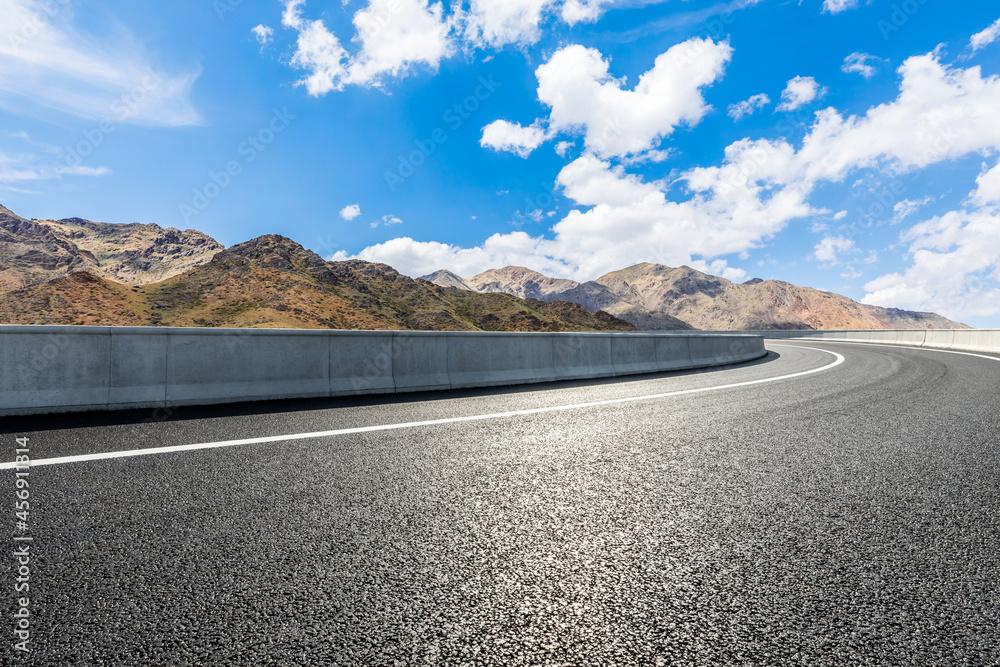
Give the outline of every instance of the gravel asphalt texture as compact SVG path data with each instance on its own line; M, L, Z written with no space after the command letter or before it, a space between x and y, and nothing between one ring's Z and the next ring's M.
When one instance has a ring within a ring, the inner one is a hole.
M1000 362L941 352L870 345L774 342L762 361L710 371L504 389L115 413L3 419L0 428L12 459L15 436L30 436L32 458L257 437L560 405L742 382L826 366L839 351L846 363L822 373L752 386L567 411L350 435L32 468L31 652L25 656L12 651L15 560L7 555L3 663L49 665L1000 665ZM13 527L14 471L3 470L4 487Z

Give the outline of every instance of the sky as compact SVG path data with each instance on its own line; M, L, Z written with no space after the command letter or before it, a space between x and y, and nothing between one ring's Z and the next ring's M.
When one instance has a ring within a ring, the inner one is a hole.
M641 262L686 265L739 282L760 276L836 292L869 304L937 312L976 327L1000 327L1000 5L993 1L893 0L719 0L534 0L441 2L414 0L213 0L143 3L109 0L0 0L0 202L23 217L148 223L203 231L228 246L265 234L282 234L327 258L381 261L414 278L444 268L463 276L512 264L582 281Z

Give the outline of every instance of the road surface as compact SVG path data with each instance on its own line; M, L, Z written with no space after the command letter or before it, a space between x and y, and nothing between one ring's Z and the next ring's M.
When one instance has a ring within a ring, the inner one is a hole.
M1000 664L1000 358L874 345L773 341L764 360L714 371L446 393L2 420L8 462L13 460L16 436L30 438L30 523L19 533L14 523L15 470L2 470L12 535L30 536L30 654L14 650L17 558L7 558L6 657L24 664L663 665L760 664Z

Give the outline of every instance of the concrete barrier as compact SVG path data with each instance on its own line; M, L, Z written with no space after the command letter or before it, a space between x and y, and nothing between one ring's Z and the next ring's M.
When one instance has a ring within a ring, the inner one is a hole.
M110 331L108 327L93 327L81 332L82 327L58 327L25 326L21 327L5 327L0 345L0 407L8 414L29 411L36 406L88 406L107 403L112 372ZM118 374L129 383L135 383L135 376L125 371ZM155 358L150 365L156 367Z
M525 334L525 338L513 338L502 333L490 333L480 336L466 334L462 332L450 332L444 335L448 342L447 376L452 389L482 386L482 382L491 385L504 385L557 379L553 366L552 345L550 338L543 334Z
M449 389L606 377L723 365L751 360L766 355L761 336L740 334L588 333L424 332L50 326L0 325L0 415L173 406L291 398L320 397Z
M370 331L359 331L350 336L327 336L329 347L329 363L330 395L350 395L392 393L396 390L393 374L393 360L400 356L405 339L396 339L392 332Z
M964 351L994 353L1000 353L1000 329L956 329L952 330L832 330L768 331L764 330L735 332L728 331L700 332L705 335L728 335L739 333L761 336L766 339L782 340L789 339L809 340L814 339L833 342L861 342Z
M656 372L661 370L657 357L656 344L656 337L649 335L635 335L626 337L619 336L611 338L611 345L612 365L616 375L638 374Z
M691 358L691 336L656 336L655 341L655 351L657 363L659 370L664 371L685 369L694 367Z

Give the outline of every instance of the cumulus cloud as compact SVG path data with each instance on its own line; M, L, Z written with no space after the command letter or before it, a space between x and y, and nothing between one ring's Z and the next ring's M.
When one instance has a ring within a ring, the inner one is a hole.
M344 207L339 214L346 221L350 221L360 216L361 212L359 204L353 204Z
M498 49L510 45L527 46L537 42L547 21L561 21L570 25L597 20L616 0L472 0L468 3L432 3L427 0L370 0L353 15L354 34L348 40L334 33L320 20L309 20L302 17L307 0L283 0L282 26L297 32L296 48L290 60L293 66L307 72L299 82L311 95L318 96L341 90L347 85L382 86L389 79L403 77L421 68L436 69L441 61L460 49Z
M389 214L381 217L381 218L370 223L370 227L374 229L380 226L390 226L404 223L401 219L394 215Z
M977 189L971 193L970 198L973 204L980 206L986 206L992 204L1000 204L1000 163L991 169L983 172L976 178Z
M813 255L817 261L825 265L830 266L835 265L838 261L838 253L847 252L855 247L854 241L848 238L841 236L827 236L814 246L814 251Z
M500 3L493 0L471 0L468 11L464 16L465 38L476 46L483 47L488 46L497 47L515 43L530 44L536 42L540 34L539 27L544 13L557 4L551 0L506 0Z
M625 89L623 80L613 78L609 71L609 62L595 49L574 45L562 48L536 70L538 99L551 109L547 122L551 132L583 133L585 147L600 156L625 156L653 149L680 124L696 125L709 109L700 90L720 78L733 50L726 42L716 43L709 39L694 38L672 47L655 59L653 68L642 74L633 89Z
M363 85L378 84L386 77L399 77L415 66L423 65L434 69L453 49L448 35L450 27L443 17L442 3L430 4L425 0L370 0L369 6L355 13L353 21L362 46L360 53L352 57L345 82Z
M1000 152L1000 124L995 123L995 110L1000 107L1000 78L983 75L978 67L963 69L942 64L937 53L911 57L898 69L901 79L898 96L859 115L843 116L832 108L821 110L798 147L783 139L744 139L729 145L719 165L692 168L673 176L670 184L650 181L627 170L622 159L587 151L560 170L556 186L574 207L543 236L531 237L522 232L495 235L477 247L467 248L399 239L363 250L362 258L387 262L414 276L444 267L470 274L508 264L524 265L554 275L585 280L640 261L708 267L716 274L735 267L715 263L762 245L795 219L830 213L837 221L845 216L813 208L808 198L822 183L843 181L850 173L873 168L892 176L971 154ZM950 287L937 289L934 282L950 271L966 276L965 291L974 273L1000 281L1000 270L990 258L1000 253L996 207L1000 194L1000 165L982 172L968 201L981 209L957 213L916 229L905 240L911 244L916 268L869 282L869 302L935 310L946 308ZM828 264L859 252L851 239L831 234L813 249L814 259ZM988 255L964 267L963 262L976 253ZM940 264L932 280L920 276Z
M4 35L0 42L0 108L15 114L29 114L41 107L93 119L152 126L183 126L200 124L202 119L191 103L191 87L201 72L195 70L179 73L166 72L146 54L132 35L119 33L114 37L88 33L75 24L68 3L46 2L42 0L0 0L0 14L3 18Z
M1000 277L1000 212L994 207L971 211L954 211L915 225L900 237L910 243L909 250L913 258L911 266L904 271L881 276L865 285L868 294L862 299L863 303L934 311L955 319L1000 314L1000 288L995 287Z
M583 22L592 22L597 20L603 12L606 7L615 4L615 0L567 0L563 4L561 10L561 17L567 24L572 25Z
M736 121L740 120L744 117L755 113L771 102L770 98L765 94L757 94L743 101L733 104L728 107L728 115Z
M904 199L896 203L893 208L893 217L890 224L897 224L901 222L906 218L919 210L932 200L932 197L928 195L918 200Z
M826 93L826 89L820 87L813 77L797 76L787 82L786 87L781 94L781 103L777 106L777 111L793 111L821 97Z
M823 5L823 11L830 13L838 13L850 9L855 9L858 5L858 0L824 0Z
M994 42L1000 37L1000 19L999 19L982 31L973 35L970 40L970 46L973 52L977 51Z
M261 46L261 51L269 44L273 41L273 29L262 24L260 24L251 29L251 31L255 38Z
M293 66L306 70L308 75L299 81L311 95L318 96L342 89L347 85L354 84L366 86L379 85L387 78L402 76L418 65L437 68L442 58L450 54L452 46L449 36L450 27L443 17L443 9L440 3L431 5L425 0L370 0L369 5L355 14L353 20L356 31L355 41L362 46L355 54L349 54L336 35L329 30L321 20L306 20L301 16L305 0L286 0L282 24L298 32L296 50L291 61Z
M725 260L715 260L711 262L707 262L703 260L696 260L689 263L690 267L707 274L720 276L733 282L740 282L744 280L748 274L745 270L738 268L729 266Z
M760 239L776 232L790 219L807 215L811 210L794 188L775 189L756 183L747 175L757 168L765 178L769 158L778 164L783 159L770 151L791 149L787 146L775 149L765 142L744 144L731 149L723 166L697 170L685 174L692 196L686 202L671 201L660 187L588 153L563 168L556 181L564 194L578 206L587 209L572 211L552 227L554 238L530 237L521 232L493 236L480 248L457 248L440 244L400 240L365 249L358 257L387 262L408 273L415 270L417 275L445 267L459 266L476 273L489 268L513 263L584 281L642 260L675 266L716 258L704 266L735 279L742 275L718 260L719 256L739 252L755 245Z
M497 120L483 128L480 145L494 150L511 152L525 158L536 148L546 140L546 133L537 122L530 126L526 127L503 120Z
M871 78L875 73L875 67L868 62L877 62L878 58L865 53L856 52L846 56L840 70L846 73L857 73L867 79Z

